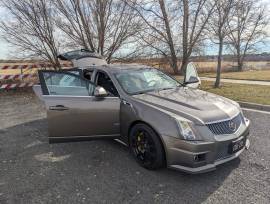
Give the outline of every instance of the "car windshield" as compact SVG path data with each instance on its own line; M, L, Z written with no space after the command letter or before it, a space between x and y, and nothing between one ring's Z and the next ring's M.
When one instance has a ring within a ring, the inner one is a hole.
M177 81L164 73L155 69L140 69L138 70L126 70L116 74L116 78L124 90L128 93L132 95L146 93L146 92L162 90L177 88L175 87L180 86L182 85Z

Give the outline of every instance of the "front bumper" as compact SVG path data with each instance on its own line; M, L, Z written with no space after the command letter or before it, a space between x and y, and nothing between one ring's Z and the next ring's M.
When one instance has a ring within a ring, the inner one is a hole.
M248 137L249 133L248 127L241 135L233 137L227 140L223 140L210 142L205 142L195 143L177 139L170 137L163 137L167 146L166 151L167 160L167 164L168 168L180 170L185 172L194 174L198 173L202 173L210 171L215 170L217 165L230 161L238 157L244 150L249 148L250 144ZM239 139L244 139L245 143L244 147L235 153L231 154L228 152L229 146L231 142Z
M227 162L232 160L236 158L246 149L248 149L250 144L249 139L247 139L246 142L245 148L244 148L227 158L222 159L218 160L211 164L207 164L203 166L197 167L193 167L195 168L185 166L177 165L171 165L168 167L174 169L178 170L181 170L185 172L194 174L199 173L203 173L215 170L217 165L219 165Z

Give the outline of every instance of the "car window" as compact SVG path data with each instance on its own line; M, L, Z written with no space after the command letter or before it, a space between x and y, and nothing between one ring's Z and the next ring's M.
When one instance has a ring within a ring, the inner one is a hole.
M67 70L67 72L74 74L79 76L80 74L80 70Z
M101 72L98 72L97 77L96 83L98 87L99 86L100 86L104 88L109 94L109 95L118 97L119 96L118 92L109 76L105 73Z
M136 94L141 93L158 90L171 89L176 88L176 87L181 85L181 84L167 75L155 69L141 69L137 70L129 70L121 72L116 74L116 78L124 90L125 91L130 94Z
M67 95L82 96L86 96L93 95L94 85L90 83L85 80L81 79L81 77L73 74L68 73L52 72L46 72L44 73L43 74L44 80L49 93L49 95Z

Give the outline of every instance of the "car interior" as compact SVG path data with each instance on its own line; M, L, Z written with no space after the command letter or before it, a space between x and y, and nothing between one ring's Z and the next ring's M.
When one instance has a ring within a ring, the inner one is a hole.
M84 69L83 76L84 78L90 81L92 77L93 71L85 70Z
M110 96L113 96L117 97L119 96L118 92L110 78L107 74L102 72L98 72L97 74L96 83L97 85L102 87L107 91Z

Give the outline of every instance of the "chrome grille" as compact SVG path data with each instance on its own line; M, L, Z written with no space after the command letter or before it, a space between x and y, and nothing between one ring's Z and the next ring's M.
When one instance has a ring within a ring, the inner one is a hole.
M207 124L207 126L211 131L212 133L216 135L227 134L232 134L236 132L239 128L242 122L243 118L241 113L232 119L220 122L215 123Z

